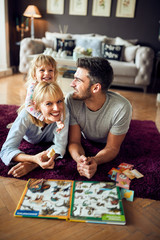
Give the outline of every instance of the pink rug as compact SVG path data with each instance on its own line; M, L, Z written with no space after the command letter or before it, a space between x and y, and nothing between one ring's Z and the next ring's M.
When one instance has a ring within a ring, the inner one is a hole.
M113 167L118 167L119 163L125 162L134 165L134 168L141 172L145 177L138 179L133 179L131 182L130 189L135 191L135 196L138 197L160 200L160 135L156 127L154 122L150 121L144 121L132 120L131 123L130 128L125 139L123 143L119 154L116 159L109 163L103 164L99 166L97 172L91 180L96 181L111 181L108 175L109 170ZM45 170L38 168L33 171L27 175L21 178L22 179L26 180L30 178L61 179L80 180L89 180L84 177L79 176L79 174L76 169L76 164L67 152L63 159L56 162L55 168L52 170ZM13 122L17 115L16 112L17 106L11 105L0 105L0 149L4 142L8 133L8 129L6 127L7 123ZM42 143L37 145L33 145L26 142L27 141L22 141L20 148L25 152L29 154L34 154L38 152L47 148L49 144ZM82 142L85 148L88 155L93 155L99 151L104 146L101 144L93 143L93 142L82 139ZM4 165L0 159L0 176L8 177L7 173L9 168Z

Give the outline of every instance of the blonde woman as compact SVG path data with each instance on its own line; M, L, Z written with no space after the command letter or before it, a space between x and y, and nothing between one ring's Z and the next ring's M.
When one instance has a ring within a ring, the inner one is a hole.
M33 100L35 108L38 111L44 116L44 120L42 121L33 116L28 112L24 106L19 109L19 113L10 130L6 140L2 147L1 151L0 156L5 165L16 164L16 165L12 167L8 173L16 177L20 177L26 174L35 168L39 166L45 169L54 169L55 159L60 157L61 158L64 156L66 149L68 138L69 112L64 102L64 96L62 91L57 84L52 82L50 83L43 81L36 85L34 91L33 96ZM23 139L33 144L36 144L43 141L46 142L52 142L52 146L48 149L35 155L29 155L19 150L19 146L22 140ZM64 128L62 129L60 135L57 130L56 122L60 120L62 115L64 119ZM48 157L47 155L50 149L54 149L55 153L53 157Z

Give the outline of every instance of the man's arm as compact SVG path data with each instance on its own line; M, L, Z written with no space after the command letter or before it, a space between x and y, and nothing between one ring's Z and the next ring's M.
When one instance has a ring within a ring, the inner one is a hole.
M97 165L102 164L108 162L109 162L115 158L118 154L122 143L126 135L127 134L118 135L114 135L111 133L109 133L108 136L106 146L94 156L94 160L96 161Z
M79 125L70 125L69 130L69 143L68 148L71 155L73 159L77 162L79 161L81 155L85 155L85 152L81 144L81 131Z
M112 161L118 154L122 143L124 139L126 134L120 135L114 135L110 133L109 133L106 145L103 149L98 152L95 156L91 157L88 158L87 161L89 164L85 164L85 162L80 162L77 167L78 171L79 171L80 175L87 177L89 179L96 173L97 169L97 165Z

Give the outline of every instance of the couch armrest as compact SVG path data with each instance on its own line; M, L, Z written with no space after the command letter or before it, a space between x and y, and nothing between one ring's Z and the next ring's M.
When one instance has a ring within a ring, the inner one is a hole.
M138 70L137 76L136 76L135 80L135 84L146 85L146 86L150 84L151 76L153 67L154 53L153 49L152 49L149 47L140 46L142 47L138 48L137 53L136 51L135 63Z
M33 39L29 38L25 38L21 41L20 46L20 56L19 71L22 73L27 73L27 72L29 68L29 59L28 61L27 57L32 54L36 54L43 53L45 46L41 39Z

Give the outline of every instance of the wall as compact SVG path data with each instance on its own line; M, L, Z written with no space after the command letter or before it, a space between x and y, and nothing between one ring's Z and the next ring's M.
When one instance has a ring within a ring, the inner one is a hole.
M64 14L60 15L46 14L46 0L17 0L13 1L9 0L10 31L11 39L10 37L11 53L11 65L18 65L18 47L14 44L20 40L20 33L16 32L15 27L16 23L16 17L22 15L28 5L32 4L36 5L39 9L42 15L42 19L35 19L35 36L38 38L44 37L45 31L59 31L58 26L60 23L63 27L64 24L68 24L69 26L68 32L73 33L97 33L106 35L110 37L114 37L119 36L123 38L130 39L138 39L140 43L145 45L150 46L157 52L160 48L160 43L158 40L158 34L160 15L160 0L136 0L135 18L121 18L115 17L117 0L112 0L111 11L110 17L96 17L92 16L92 0L88 0L88 9L87 16L75 16L69 15L69 0L64 0L65 3L64 8ZM25 33L25 37L31 36L29 32Z

